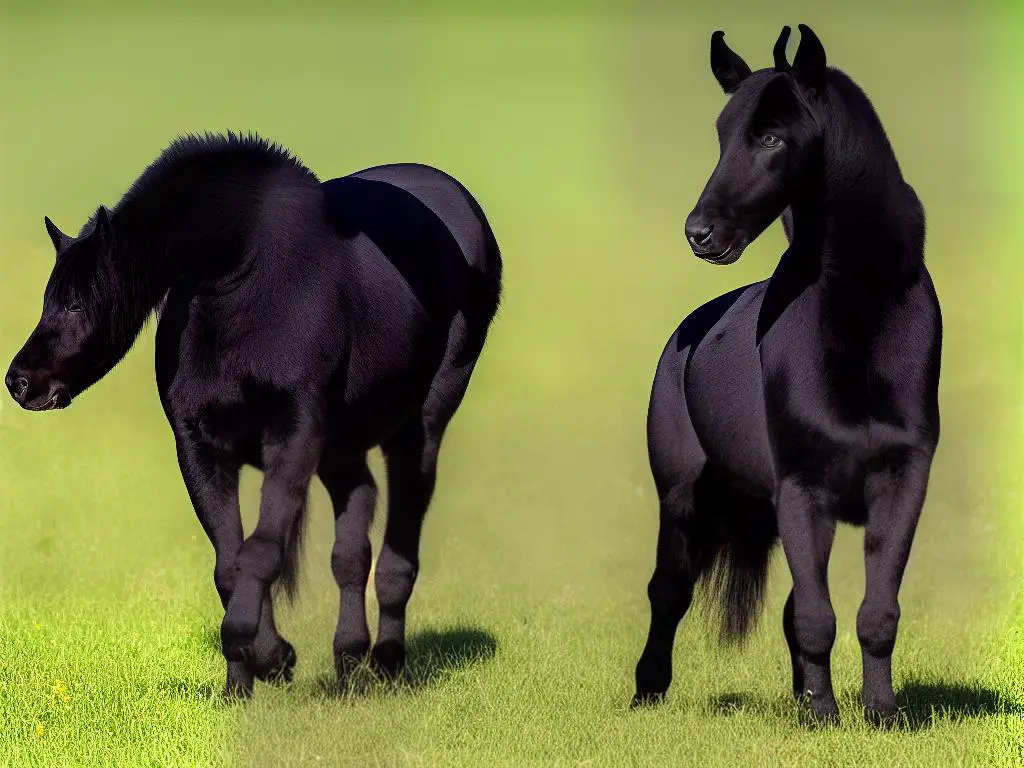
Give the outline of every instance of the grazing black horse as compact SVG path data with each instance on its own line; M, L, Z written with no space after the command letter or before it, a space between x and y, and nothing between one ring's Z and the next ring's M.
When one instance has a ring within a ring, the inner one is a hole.
M771 551L780 538L794 583L782 619L792 659L793 693L821 722L839 718L830 674L830 654L837 630L827 582L827 565L838 521L865 527L866 592L856 620L863 661L863 704L870 721L885 721L897 711L890 666L900 613L898 593L923 501L939 432L938 391L941 342L941 310L923 259L925 223L922 205L904 178L885 133L867 97L845 74L827 67L824 49L812 31L801 24L801 42L791 66L784 55L790 29L785 27L775 47L775 67L752 72L715 31L711 40L711 69L730 99L717 120L721 158L686 222L687 240L697 256L716 265L730 263L781 214L790 244L770 279L726 293L692 312L670 338L658 365L649 407L648 436L650 461L660 500L660 521L655 570L648 589L652 617L647 642L636 668L635 705L659 700L670 686L673 639L699 582L707 584L722 610L722 640L740 640L750 631L761 606Z
M417 574L421 526L434 489L438 450L446 428L462 399L499 303L502 265L498 245L480 206L460 183L434 168L413 164L384 165L322 183L285 150L261 139L230 134L177 140L146 170L111 212L101 206L76 239L45 222L58 256L44 293L42 318L11 366L5 381L16 401L29 411L61 408L111 370L128 351L150 313L157 309L156 376L161 401L174 434L180 469L197 514L216 551L214 580L225 610L221 634L227 666L227 694L251 696L253 679L291 679L295 650L275 629L270 587L278 583L293 594L308 487L318 474L333 501L337 531L330 564L340 591L340 615L333 646L339 677L370 651L364 596L372 560L368 532L378 491L367 465L367 451L381 445L387 464L389 506L385 538L374 575L381 618L371 660L385 673L396 674L405 661L405 614ZM244 540L238 498L241 465L253 465L264 472L258 525Z

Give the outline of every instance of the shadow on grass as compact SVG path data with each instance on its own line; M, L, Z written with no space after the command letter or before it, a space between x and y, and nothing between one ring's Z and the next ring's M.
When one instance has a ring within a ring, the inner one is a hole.
M427 630L412 634L407 645L407 665L399 679L394 681L381 678L367 661L355 669L343 684L339 684L333 672L318 676L315 685L315 694L326 697L364 697L378 695L392 695L411 692L434 686L441 683L460 670L490 660L497 652L497 640L487 631L472 627L454 627L441 630Z
M947 718L956 719L986 717L1023 711L1021 703L1007 700L994 690L978 685L968 685L935 681L930 682L911 680L903 685L897 696L904 722L901 727L915 730L929 727L936 720Z
M1007 700L996 691L980 685L910 680L904 684L897 695L900 712L887 726L895 730L921 730L930 727L938 720L979 718L1024 712L1024 705L1020 702ZM728 716L740 714L749 714L776 719L792 719L794 723L800 722L798 706L787 696L766 698L747 692L731 692L712 697L707 702L708 711L714 716ZM859 691L849 697L859 705L860 697Z

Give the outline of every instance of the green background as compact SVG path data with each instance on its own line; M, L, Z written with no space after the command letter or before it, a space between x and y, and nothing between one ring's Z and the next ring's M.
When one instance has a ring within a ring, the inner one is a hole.
M1022 394L1020 75L1021 10L960 3L759 4L724 1L675 10L669 3L542 3L392 3L369 9L349 3L178 3L0 3L0 361L5 366L36 322L52 256L42 216L73 232L100 203L111 205L172 137L187 131L251 129L287 145L324 179L393 160L427 162L458 176L482 202L502 246L507 272L503 307L441 456L440 483L426 526L421 575L410 608L412 686L338 698L327 693L338 595L328 568L332 529L326 494L315 486L301 598L279 621L301 659L290 691L260 686L248 707L224 706L212 553L187 501L153 383L151 327L119 368L64 413L26 414L0 395L0 764L21 765L887 765L1015 765L1024 760L1024 626L1021 480ZM830 569L839 628L832 666L845 724L834 732L799 728L788 694L788 658L779 623L790 575L777 557L764 621L742 652L715 648L712 628L695 612L678 637L674 689L661 710L629 714L633 667L646 633L646 585L653 563L657 508L646 460L644 418L654 366L665 340L685 313L718 293L768 275L785 244L777 224L727 270L700 263L685 248L681 225L718 157L713 122L724 101L706 63L710 32L719 28L753 67L766 66L782 24L812 25L835 63L867 90L928 213L927 257L944 310L943 436L904 589L894 675L907 723L894 733L875 733L859 722L859 652L853 623L864 584L860 531L841 529ZM242 497L251 526L259 479L249 472Z

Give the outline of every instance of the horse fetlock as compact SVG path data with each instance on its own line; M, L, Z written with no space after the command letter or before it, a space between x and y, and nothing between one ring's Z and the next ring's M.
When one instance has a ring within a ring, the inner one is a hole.
M802 710L808 720L808 724L814 726L839 725L840 719L838 705L831 689L817 690L807 687L798 698Z

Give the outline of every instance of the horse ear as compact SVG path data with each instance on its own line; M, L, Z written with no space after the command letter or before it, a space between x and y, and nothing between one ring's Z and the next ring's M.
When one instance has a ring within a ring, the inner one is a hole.
M97 210L95 223L94 234L101 246L108 247L113 243L113 233L107 210L102 204Z
M50 220L48 216L44 216L44 225L53 245L57 255L60 255L71 243L73 239L66 235Z
M813 31L806 25L800 23L801 40L793 61L792 70L799 80L809 89L819 94L824 91L827 62L825 51L820 41Z
M743 80L751 74L751 70L741 57L731 50L724 41L724 31L716 31L712 35L710 56L711 70L725 93L730 94L735 91Z
M788 25L783 27L779 37L773 49L774 66L777 71L782 72L789 72L791 68L786 57L786 47L791 33L791 29Z

